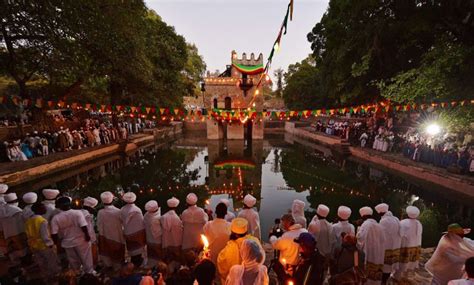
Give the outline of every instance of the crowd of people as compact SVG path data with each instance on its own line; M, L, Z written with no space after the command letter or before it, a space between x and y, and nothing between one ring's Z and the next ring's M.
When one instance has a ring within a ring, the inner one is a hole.
M138 120L134 122L125 122L119 123L116 128L110 123L100 121L96 119L87 119L82 123L83 127L76 130L71 130L68 128L60 127L57 131L49 132L49 131L26 133L23 138L11 141L5 141L0 145L4 147L2 161L25 161L38 156L46 156L52 153L68 151L112 143L122 140L127 139L128 135L140 132L149 122Z
M317 131L347 139L352 145L364 148L370 148L378 151L385 152L399 153L408 158L414 161L421 162L448 169L453 172L464 174L474 174L474 144L471 133L467 133L461 136L450 133L428 134L414 128L410 128L403 130L394 128L393 124L393 120L388 119L377 123L369 118L366 120L357 120L352 122L346 121L337 121L332 119L325 123L319 120L312 127Z
M43 201L38 201L38 195L32 191L21 196L25 207L19 208L17 194L8 192L8 185L0 184L0 207L1 253L8 258L12 266L25 267L30 262L40 268L40 275L33 284L41 284L59 278L60 264L68 267L80 277L79 284L207 284L269 284L269 270L274 271L280 284L347 284L385 284L389 278L396 280L411 278L418 267L421 253L422 225L418 219L421 210L414 206L407 206L405 219L400 220L392 214L387 204L382 203L373 208L363 206L359 211L361 221L355 225L350 223L352 209L341 205L337 210L338 222L334 224L327 220L330 209L321 203L317 208L316 214L307 224L304 201L294 200L291 211L284 214L271 232L269 240L274 250L275 258L268 267L264 265L266 254L262 246L259 212L255 210L256 198L249 194L244 197L244 208L236 215L230 211L228 200L222 199L217 205L214 213L197 206L198 197L193 193L186 195L187 208L178 216L177 208L181 201L174 197L167 200L168 211L161 216L161 208L155 200L147 201L143 212L136 204L136 194L128 191L118 198L108 191L100 194L101 208L97 199L88 196L79 203L53 189L42 190ZM425 267L433 276L433 284L444 284L463 277L464 264L471 264L465 268L472 279L472 259L474 255L474 241L465 237L469 230L452 223L441 239L435 252ZM117 273L110 277L108 283L96 272L99 268ZM119 198L126 204L120 208L113 205ZM380 219L376 222L374 208ZM136 273L139 268L144 269L144 273Z

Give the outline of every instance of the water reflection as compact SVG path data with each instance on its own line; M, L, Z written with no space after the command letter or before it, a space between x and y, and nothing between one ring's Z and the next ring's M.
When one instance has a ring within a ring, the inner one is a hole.
M414 204L420 208L422 213L420 218L424 226L424 246L431 246L436 244L441 233L449 222L458 222L466 226L474 226L472 220L472 199L458 198L447 191L394 175L360 163L330 156L331 151L317 146L318 152L307 148L292 140L292 145L281 140L271 140L255 141L251 144L247 144L243 141L208 141L204 139L184 139L177 142L170 148L162 150L153 148L142 150L129 157L110 157L102 161L79 167L73 171L58 174L52 177L17 187L19 191L37 190L50 186L66 191L75 198L90 196L98 197L102 191L113 191L119 194L124 191L131 190L138 194L137 203L142 207L150 199L156 199L165 212L166 200L175 195L181 202L179 210L183 210L186 195L192 191L198 195L200 205L205 205L207 200L212 210L221 198L228 198L236 212L242 207L242 198L249 192L258 199L257 207L260 212L263 238L272 226L275 219L290 209L293 199L299 199L307 202L307 219L312 218L314 210L320 202L331 207L330 220L335 220L337 207L342 204L351 207L353 211L352 219L358 219L358 209L364 205L374 206L382 201L389 204L393 213L400 217L407 204Z

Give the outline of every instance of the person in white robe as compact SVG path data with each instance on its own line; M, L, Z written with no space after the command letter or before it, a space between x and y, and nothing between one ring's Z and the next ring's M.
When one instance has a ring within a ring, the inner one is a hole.
M0 186L0 258L5 257L7 253L7 249L6 242L4 235L3 230L1 223L1 217L3 216L3 212L6 204L4 198L5 193L8 191L8 185L6 184L1 183Z
M243 209L239 212L238 217L243 218L247 220L249 224L248 233L253 236L260 240L261 238L261 231L259 213L254 209L252 208L255 206L257 199L248 193L244 198L244 209Z
M404 219L400 222L400 234L401 238L400 253L400 259L399 268L394 276L395 280L400 280L414 274L414 270L418 268L421 255L422 232L423 228L419 220L417 219L420 213L419 208L412 206L407 206L406 211L408 218Z
M20 264L21 258L26 256L28 247L27 242L27 237L25 232L23 216L21 208L18 207L18 199L16 193L9 193L4 196L5 203L7 204L3 206L3 210L0 217L0 223L6 244L7 252L6 254L9 258L12 264L16 265Z
M384 233L382 227L372 218L373 210L369 207L364 207L359 210L360 215L364 221L357 231L357 238L358 248L364 252L365 256L365 271L368 281L364 284L370 285L381 284L382 280L385 253L384 242Z
M278 250L280 253L278 258L278 262L275 263L274 270L277 275L279 280L285 280L287 276L291 276L292 273L296 268L300 261L300 245L294 241L299 237L301 233L307 233L308 231L300 224L296 222L292 214L286 214L281 217L281 221L284 231L283 235L279 239L275 236L271 236L269 240L274 250Z
M171 260L179 258L183 239L183 224L180 218L176 212L176 208L177 208L179 204L179 200L174 197L167 200L167 205L169 209L161 218L162 234L162 245L165 252L166 257Z
M337 214L338 215L338 219L339 221L333 225L333 231L335 238L335 248L340 246L342 245L342 241L344 236L349 234L353 236L355 236L355 227L348 221L350 217L352 212L350 208L346 206L339 206Z
M308 232L311 233L317 242L317 248L321 255L322 255L327 259L329 259L336 241L334 233L332 224L327 221L327 217L330 211L330 210L326 205L320 204L317 208L316 213L308 227Z
M448 282L448 285L474 285L474 257L467 258L464 266L467 277L460 279L452 280Z
M227 209L227 213L224 219L230 223L235 218L235 214L230 210L230 201L228 199L222 198L221 200L220 198L220 203L224 203L226 205Z
M147 251L147 265L150 267L156 266L162 257L162 233L159 206L156 200L149 200L145 205L145 210L147 211L144 216L144 220L146 233Z
M307 222L306 218L304 214L305 202L297 199L293 201L292 208L292 214L294 219L296 223L301 225L304 228L308 227L307 226Z
M93 261L94 265L97 265L98 258L98 254L97 237L95 230L95 226L96 224L94 215L95 211L95 207L97 206L98 202L98 200L92 197L86 197L83 201L83 209L81 210L86 220L90 238Z
M183 250L192 249L198 250L201 246L202 248L201 235L203 232L203 226L208 222L208 216L206 212L201 208L196 205L198 200L197 196L193 193L189 193L186 198L187 208L181 215L181 219L183 224L183 237L182 248Z
M222 249L225 247L229 239L231 232L230 228L231 224L225 218L228 213L226 204L221 202L217 205L215 210L216 218L213 220L206 223L203 228L204 234L209 242L209 248L211 261L215 264L217 264L217 258Z
M37 202L37 194L33 192L28 192L23 195L22 199L25 204L25 205L23 208L22 214L24 221L25 221L34 215L33 211L31 209L32 205Z
M242 242L240 249L240 253L242 260L241 264L232 266L225 282L225 285L240 285L244 284L263 285L269 285L269 278L266 266L263 265L265 258L265 252L258 242L250 239L247 239Z
M123 228L120 209L119 209L113 205L114 196L111 192L108 191L101 193L100 198L104 206L102 210L98 210L97 221L98 239L99 257L105 266L108 267L118 268L124 260L125 250L125 239L123 233Z
M442 236L434 253L424 266L426 270L433 275L432 285L445 285L451 280L459 279L463 277L463 267L466 259L474 256L474 240L464 237L470 233L470 229L464 229L458 224L452 224L448 226L448 231Z
M136 194L132 192L128 192L123 195L122 200L127 203L121 209L121 219L123 223L123 230L125 238L126 244L126 248L128 253L131 257L131 262L137 267L141 266L143 261L143 255L145 252L146 238L146 234L144 225L143 214L140 208L135 205L136 198Z
M70 268L74 270L82 270L84 273L95 274L93 263L90 239L87 223L83 214L80 210L71 209L71 199L68 197L61 197L56 202L57 207L61 210L58 214L54 216L51 222L51 232L52 238L56 245L61 244L61 247L64 248Z
M389 212L389 206L385 203L381 203L374 208L381 217L381 218L379 223L383 230L384 234L384 247L385 251L382 283L386 284L391 275L395 273L398 269L400 257L401 236L400 235L400 222L398 218L394 216L390 210Z
M60 191L56 189L43 189L42 192L44 199L42 202L46 207L46 212L47 213L42 216L50 223L54 215L55 215L60 212L59 211L55 206L55 201L58 196L60 193Z

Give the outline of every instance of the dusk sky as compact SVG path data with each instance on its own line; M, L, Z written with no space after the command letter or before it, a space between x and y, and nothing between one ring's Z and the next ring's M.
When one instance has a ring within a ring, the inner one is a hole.
M174 26L178 34L183 35L187 41L196 44L207 65L207 70L214 71L218 69L223 72L226 64L230 64L230 55L233 48L241 56L242 52L257 54L262 52L265 59L267 58L282 22L289 0L154 0L145 0L148 7L155 10L167 24ZM293 21L288 23L288 33L283 37L281 49L274 57L271 73L279 67L287 69L288 65L302 60L311 52L310 45L306 38L307 34L321 18L327 8L328 0L295 0Z

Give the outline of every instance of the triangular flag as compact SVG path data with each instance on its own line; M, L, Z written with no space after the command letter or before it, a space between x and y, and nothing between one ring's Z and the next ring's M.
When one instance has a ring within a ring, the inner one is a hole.
M146 108L146 113L149 114L151 109L150 107L146 107L145 110Z

